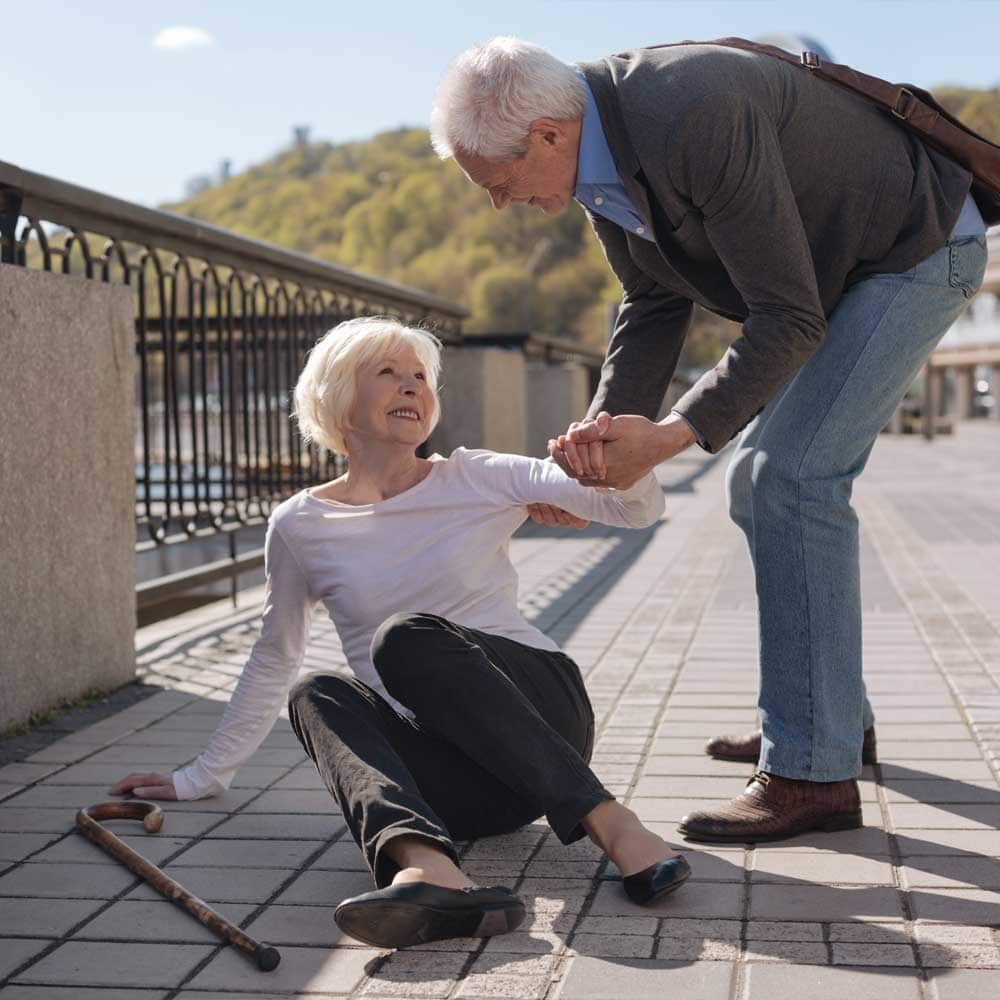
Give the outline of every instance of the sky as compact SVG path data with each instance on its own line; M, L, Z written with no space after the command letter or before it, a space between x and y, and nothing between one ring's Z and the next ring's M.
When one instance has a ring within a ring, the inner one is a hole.
M214 173L225 158L239 171L289 145L294 125L309 125L313 139L339 142L364 138L401 125L426 126L436 85L449 61L466 47L499 34L513 34L542 45L567 62L586 61L629 48L672 41L785 32L812 35L839 61L888 79L930 87L945 82L981 87L1000 85L1000 0L824 0L644 0L549 0L457 3L440 0L279 0L171 0L171 4L68 0L0 0L0 108L0 160L148 206L179 199L192 176Z

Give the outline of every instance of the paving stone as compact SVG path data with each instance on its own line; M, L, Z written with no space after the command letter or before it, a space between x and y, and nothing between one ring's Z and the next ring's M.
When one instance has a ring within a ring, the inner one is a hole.
M188 973L213 950L211 946L137 943L87 942L70 941L62 944L17 977L19 983L49 983L56 985L71 983L83 986L100 986L173 987L179 985ZM237 959L249 968L250 964L244 959Z
M701 940L739 941L741 934L741 922L737 919L690 919L669 917L663 920L658 935L666 940L694 939Z
M205 835L209 838L248 839L300 839L318 841L328 840L342 833L345 829L342 817L338 815L280 815L264 814L250 815L243 813L226 820Z
M244 810L244 814L270 813L320 815L328 815L339 818L339 811L336 803L327 791L303 790L264 791L247 804Z
M52 863L42 864L29 862L0 877L0 897L11 896L31 897L111 899L136 881L136 876L121 866Z
M727 962L699 962L660 960L615 960L592 957L578 957L573 959L555 995L560 1000L659 1000L668 995L691 1000L728 1000L735 966Z
M367 964L384 953L368 948L322 948L282 947L281 962L275 970L267 974L266 988L277 994L302 991L343 994L350 993L364 977ZM233 948L226 948L217 955L186 985L192 990L240 990L257 991L263 985L260 972Z
M829 964L829 955L826 945L822 943L782 940L748 940L743 956L746 962L777 962L825 965Z
M881 829L877 826L867 826L857 829L832 833L810 832L784 841L758 844L754 846L759 858L761 852L777 852L781 853L800 852L812 853L829 851L839 855L848 854L867 856L890 856L890 847L886 833Z
M577 928L578 933L613 935L652 935L656 933L658 922L657 917L635 917L619 916L611 917L587 916L582 918Z
M64 810L23 808L5 804L0 809L0 831L7 833L45 833L64 834L74 828L74 815Z
M751 877L752 883L803 881L827 884L893 884L892 868L888 861L851 855L787 853L768 851L757 855Z
M647 775L645 771L636 785L634 795L639 798L656 797L686 799L696 798L718 800L723 800L740 795L746 787L746 778L742 776L726 777L701 776L693 777L659 776Z
M930 991L934 1000L995 1000L997 989L997 975L996 971L955 969L944 971L935 970L930 973Z
M322 841L293 840L213 840L202 840L182 853L171 862L174 867L203 866L236 866L242 868L297 868L302 866L308 857L322 847Z
M368 871L368 866L361 851L352 840L342 840L333 844L317 859L310 865L314 869L333 869L363 871Z
M828 1000L920 1000L919 982L911 969L863 969L839 966L803 965L763 962L750 965L747 970L746 1000L773 1000L777 997L811 996Z
M948 779L934 779L932 780L911 780L895 782L886 786L887 799L893 809L895 803L917 802L930 804L937 803L975 803L987 805L1000 803L1000 791L994 783L977 783Z
M656 944L656 958L673 961L692 962L736 962L740 956L740 946L738 941L689 938L658 938Z
M740 884L728 883L689 882L677 892L650 906L639 906L627 898L619 884L604 884L598 889L588 913L597 916L617 915L638 916L653 914L666 917L715 917L738 919L742 916L744 887Z
M896 890L887 886L855 888L788 883L775 885L764 884L751 886L751 919L827 921L903 919Z
M0 861L19 861L39 851L55 839L55 834L7 833L0 833Z
M983 889L1000 889L1000 858L985 858L966 855L957 857L937 856L926 857L920 856L911 857L907 866L902 869L907 885L911 887L952 887L967 886Z
M990 945L995 943L992 928L963 925L953 925L918 922L915 926L916 937L920 944L952 944L975 945Z
M935 854L954 855L966 854L983 855L1000 855L997 832L993 830L937 830L929 831L911 830L896 834L894 839L903 858Z
M1000 950L995 944L983 945L941 944L920 944L919 951L922 965L928 968L950 967L955 968L987 968L1000 969Z
M517 931L512 933L498 935L487 939L483 951L487 954L502 953L525 954L559 954L566 948L563 938L558 935L539 931ZM481 939L467 939L473 942L473 947L478 947Z
M336 905L345 898L371 891L373 887L371 876L366 872L317 871L305 871L273 902L281 904L301 904Z
M53 764L20 762L5 765L0 768L0 784L24 786L41 780L59 769L59 764Z
M961 804L949 807L945 805L934 806L916 802L894 802L889 804L889 812L892 817L893 824L897 830L907 830L920 829L928 832L938 829L995 830L1000 826L1000 805Z
M211 904L244 902L262 904L287 879L296 873L294 869L250 869L194 867L176 867L168 864L163 870L192 894ZM127 894L126 899L155 900L163 898L150 886L144 882Z
M846 922L844 923L831 923L827 929L831 942L867 943L900 943L904 935L898 923L882 922Z
M39 954L53 942L49 939L35 938L6 938L3 942L3 947L0 953L0 979L10 975L18 968Z
M541 1000L549 988L550 980L547 976L500 975L495 973L487 974L472 974L465 977L460 985L457 997L508 998L512 1000Z
M127 899L116 902L72 935L74 940L115 940L183 943L218 943L217 936L174 903L167 901L139 901ZM238 926L256 907L252 904L226 903L224 916Z
M614 958L649 958L653 956L655 939L651 936L624 935L620 936L597 934L578 933L574 935L571 944L572 954Z
M823 941L823 928L821 924L816 923L789 921L772 921L754 920L747 923L746 936L748 940L761 941L790 941L811 942L815 943Z
M74 832L31 858L31 863L59 863L120 865L119 861L79 833ZM160 835L119 836L122 841L154 864L159 865L168 857L180 851L188 843L187 839L167 837Z
M895 966L915 966L916 961L912 947L907 943L888 944L884 943L850 943L838 942L832 944L833 964L837 965L890 967Z
M649 756L641 768L644 776L703 776L723 778L742 777L745 783L752 772L753 766L743 762L716 760L703 754L698 756Z
M95 988L73 986L69 987L22 985L7 984L2 991L3 1000L163 1000L169 995L168 991L162 990ZM234 995L228 995L226 1000L240 1000ZM212 1000L202 994L199 1000ZM258 994L255 1000L264 1000Z
M946 890L942 889L915 889L909 891L908 896L916 919L977 925L989 925L1000 924L1000 893L985 890L967 889Z
M0 904L0 936L21 935L44 937L60 937L85 918L99 910L104 904L104 900L62 899L58 905L53 905L51 898L4 898Z
M324 947L344 946L360 943L342 933L334 922L333 916L337 900L328 906L271 904L247 926L248 932L258 939L274 945L294 945Z
M899 760L881 763L880 768L884 782L901 787L908 780L936 780L941 778L980 782L988 782L995 779L987 763L980 758L972 760Z

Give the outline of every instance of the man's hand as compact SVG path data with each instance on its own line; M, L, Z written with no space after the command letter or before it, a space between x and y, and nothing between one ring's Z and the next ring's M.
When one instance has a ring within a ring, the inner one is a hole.
M586 485L627 489L658 464L671 458L695 442L695 436L689 425L677 415L671 414L659 424L637 415L624 415L601 420L608 415L601 413L597 420L582 423L568 430L564 447L549 450L553 457L565 470ZM603 478L594 478L591 474L594 468L592 461L587 468L589 473L581 474L584 467L581 460L574 467L569 458L569 447L575 447L578 460L582 445L590 447L596 442L602 445Z

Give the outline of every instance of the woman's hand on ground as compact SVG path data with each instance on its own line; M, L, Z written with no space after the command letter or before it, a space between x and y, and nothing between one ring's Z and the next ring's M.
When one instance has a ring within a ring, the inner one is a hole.
M152 772L133 772L112 787L110 793L116 795L122 795L131 792L135 797L147 799L177 801L177 796L173 781L171 776Z

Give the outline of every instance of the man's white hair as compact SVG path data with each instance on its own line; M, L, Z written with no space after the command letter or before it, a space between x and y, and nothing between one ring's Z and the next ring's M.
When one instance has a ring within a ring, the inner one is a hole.
M562 121L582 117L586 106L584 87L574 68L562 62L540 46L509 36L501 36L467 50L451 63L437 91L431 115L431 138L434 149L443 160L452 157L457 150L495 161L505 161L525 155L530 125L539 118L549 118Z
M347 320L328 331L311 349L295 387L293 412L304 440L341 454L347 454L346 434L351 428L350 417L354 402L358 370L403 343L411 346L423 366L432 397L432 411L427 416L427 436L433 431L440 417L438 382L441 366L440 341L427 331L407 326L389 317L375 316Z

